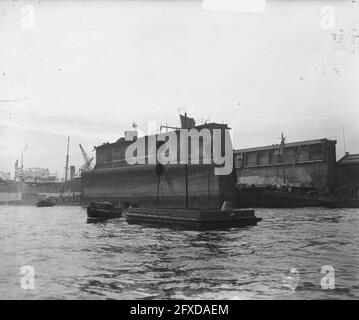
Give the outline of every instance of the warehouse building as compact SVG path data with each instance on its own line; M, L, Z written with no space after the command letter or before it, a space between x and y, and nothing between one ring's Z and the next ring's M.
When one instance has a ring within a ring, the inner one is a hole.
M349 190L357 191L359 188L359 154L352 154L346 153L345 156L340 159L337 163L337 176L336 174L338 188L346 188Z
M281 144L253 148L234 150L234 158L236 169L238 183L248 185L262 185L291 183L295 185L308 186L314 187L331 192L333 192L336 186L336 140L320 139L289 143L285 143L283 138Z

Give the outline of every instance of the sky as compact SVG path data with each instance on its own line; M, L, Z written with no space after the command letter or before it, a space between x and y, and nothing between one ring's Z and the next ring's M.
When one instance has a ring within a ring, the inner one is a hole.
M20 158L24 148L24 167L45 167L62 177L64 173L67 139L70 135L70 164L79 168L83 162L78 144L82 144L90 156L94 156L93 146L116 141L135 122L140 130L147 131L148 122L179 126L178 109L183 108L193 118L228 123L233 131L233 144L235 149L277 144L282 131L289 142L322 138L337 139L337 159L344 154L343 133L344 127L346 151L359 154L359 39L352 37L359 34L359 1L323 1L267 0L264 12L248 12L228 10L206 10L200 1L0 1L0 170L13 173L15 160ZM334 10L334 21L330 10L324 7L329 4Z

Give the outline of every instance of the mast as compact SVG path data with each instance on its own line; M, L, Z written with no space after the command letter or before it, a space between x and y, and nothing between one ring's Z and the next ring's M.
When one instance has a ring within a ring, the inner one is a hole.
M23 165L23 148L21 151L21 170L20 181L24 181L24 176L23 172L24 174L23 170L24 166Z
M342 127L343 133L343 142L344 152L344 156L346 154L346 150L345 135L344 126Z
M280 150L281 160L283 167L282 166L283 170L283 183L285 183L285 169L284 154L284 150L285 138L282 132L281 137L281 145Z
M21 150L21 171L23 171L23 150Z
M156 150L155 154L156 160L156 165L157 183L157 188L156 201L157 209L159 206L159 200L160 182L160 167L158 163L157 148L157 133L155 136L155 144Z
M68 177L68 173L69 157L69 146L70 138L68 135L67 151L66 159L65 174L65 181L66 183Z
M187 160L185 166L185 206L187 210L188 208L188 141L187 139L186 148L186 154ZM185 113L185 119L187 125L187 113Z

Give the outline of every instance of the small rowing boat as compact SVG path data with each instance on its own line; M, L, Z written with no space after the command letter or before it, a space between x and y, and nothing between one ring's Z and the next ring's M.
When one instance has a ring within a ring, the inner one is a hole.
M108 202L91 202L89 206L87 208L87 213L88 219L100 220L104 220L114 218L118 218L122 216L123 207L115 207L112 203Z
M37 207L53 207L54 205L54 203L49 200L40 200L42 201L38 201L36 204Z

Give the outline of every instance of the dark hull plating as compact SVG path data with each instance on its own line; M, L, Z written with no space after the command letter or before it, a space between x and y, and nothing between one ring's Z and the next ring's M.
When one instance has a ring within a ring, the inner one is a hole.
M84 174L82 178L83 200L86 204L92 201L106 201L127 203L150 207L167 207L184 208L186 203L185 182L185 165L165 165L163 174L158 178L155 171L155 165L136 165L134 166L122 167L110 169L97 169L90 173ZM235 178L233 175L221 176L214 175L214 166L210 165L188 165L188 207L193 208L220 208L224 201L235 201Z
M315 207L320 205L319 201L317 196L313 195L302 195L300 194L276 191L269 191L261 189L257 189L253 188L255 189L240 190L238 194L239 194L239 206L242 208L290 208L311 207Z
M88 207L87 210L87 215L88 219L96 219L103 220L121 217L122 215L122 209L114 209L108 210L104 209L100 209Z
M233 210L225 211L205 209L202 210L172 209L140 208L128 208L126 215L126 220L128 224L139 224L158 227L169 227L190 230L228 229L234 227L254 226L262 218L257 218L254 214L254 210Z

